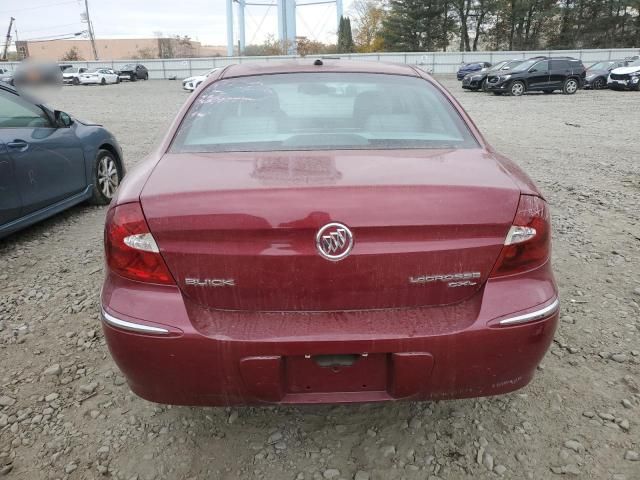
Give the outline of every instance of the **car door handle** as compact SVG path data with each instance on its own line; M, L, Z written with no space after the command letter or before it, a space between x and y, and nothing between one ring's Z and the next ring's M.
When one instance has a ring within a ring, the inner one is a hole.
M21 151L25 151L28 148L29 144L25 141L21 140L15 140L7 143L7 147L11 148L12 149L16 149Z

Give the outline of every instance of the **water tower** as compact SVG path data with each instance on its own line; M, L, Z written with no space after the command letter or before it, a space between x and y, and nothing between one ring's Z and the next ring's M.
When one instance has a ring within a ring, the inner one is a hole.
M326 4L336 4L336 31L338 30L340 19L343 14L343 0L322 0L303 2L298 3L297 0L275 0L276 3L241 0L227 0L227 56L233 56L235 47L234 42L234 30L233 3L237 3L238 21L238 41L240 53L244 51L245 45L245 8L248 6L268 7L273 6L277 6L278 28L278 39L284 42L287 46L289 54L296 54L296 11L298 7Z

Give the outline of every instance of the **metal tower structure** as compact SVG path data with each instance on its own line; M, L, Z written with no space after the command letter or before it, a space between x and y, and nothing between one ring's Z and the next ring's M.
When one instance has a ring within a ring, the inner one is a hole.
M5 61L7 60L7 55L8 51L11 41L11 30L14 23L15 19L14 17L10 17L9 27L8 28L5 40L5 43L2 55L0 56L0 60Z
M245 8L248 6L255 6L266 7L277 6L278 28L278 39L284 43L289 54L296 54L296 12L298 7L303 7L312 5L331 4L336 3L336 32L338 29L339 23L343 13L343 0L313 0L299 4L296 0L275 0L277 3L266 3L250 2L246 0L227 0L227 56L233 56L235 48L234 41L234 27L233 4L236 3L238 12L238 40L239 56L244 52L246 39L245 32Z

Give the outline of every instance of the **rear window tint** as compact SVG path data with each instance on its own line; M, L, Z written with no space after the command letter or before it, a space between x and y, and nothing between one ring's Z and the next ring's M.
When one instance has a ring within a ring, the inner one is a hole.
M431 148L475 148L477 143L458 113L441 92L428 82L420 78L396 75L352 73L293 73L244 77L221 80L210 85L201 93L185 116L171 147L172 152L265 151L288 150L376 149Z

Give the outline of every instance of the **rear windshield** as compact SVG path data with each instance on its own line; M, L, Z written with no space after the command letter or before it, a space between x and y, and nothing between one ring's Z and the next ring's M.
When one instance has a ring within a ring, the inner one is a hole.
M408 76L354 73L297 73L243 77L217 81L206 88L198 97L186 115L177 133L171 148L172 152L269 151L283 150L386 149L435 148L475 148L477 143L457 112L442 93L425 80Z

